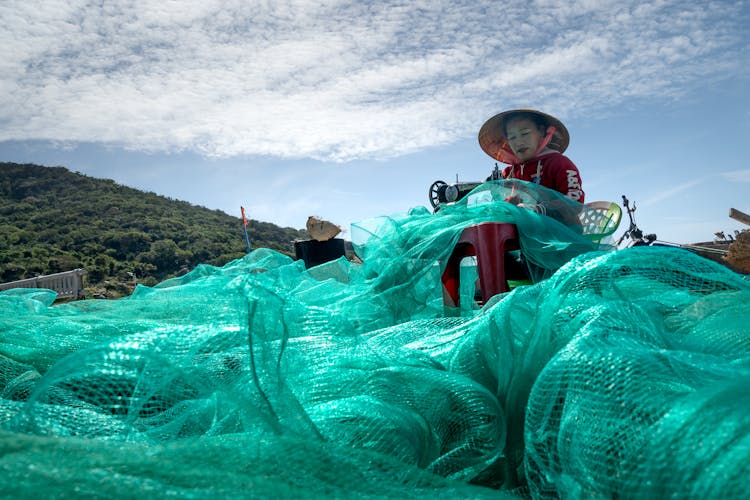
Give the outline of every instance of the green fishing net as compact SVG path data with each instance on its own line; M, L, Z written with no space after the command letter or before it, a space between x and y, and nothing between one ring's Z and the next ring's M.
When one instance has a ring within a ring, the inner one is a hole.
M648 497L743 498L750 467L750 326L750 281L726 268L678 248L638 247L615 251L607 242L613 229L576 223L588 209L543 188L516 181L485 183L457 204L364 221L352 226L352 238L361 263L342 259L313 268L264 248L220 268L201 265L183 277L171 279L118 300L88 300L54 305L54 291L17 289L0 293L0 489L7 497L194 498L558 498L643 498ZM459 308L444 300L441 273L463 228L486 220L516 223L525 258L536 270L534 283L497 296L482 307ZM547 216L502 201L519 193L526 205L545 204Z

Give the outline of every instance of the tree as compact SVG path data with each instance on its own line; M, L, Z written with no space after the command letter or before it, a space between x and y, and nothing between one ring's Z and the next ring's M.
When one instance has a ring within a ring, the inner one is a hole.
M156 273L157 277L163 277L171 273L175 273L187 265L190 259L190 254L180 249L174 241L165 239L154 242L151 246L149 251L140 254L137 259L141 263L151 264L156 267Z

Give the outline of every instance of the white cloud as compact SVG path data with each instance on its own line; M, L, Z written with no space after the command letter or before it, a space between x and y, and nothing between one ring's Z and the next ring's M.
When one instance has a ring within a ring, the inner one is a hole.
M664 201L690 189L705 182L707 178L697 178L674 186L668 189L660 190L658 194L643 202L643 206L650 206L658 204Z
M525 5L490 2L393 2L307 1L251 2L232 0L86 2L9 0L0 6L0 140L38 139L111 143L146 151L197 150L209 156L252 154L339 160L392 156L472 135L485 118L509 105L534 105L566 117L602 107L611 109L628 100L673 97L709 79L721 79L743 70L748 58L740 49L746 23L740 5L726 1L694 6L675 0L650 3L540 0Z
M746 169L742 170L737 170L726 172L720 174L723 178L733 183L750 183L750 169Z

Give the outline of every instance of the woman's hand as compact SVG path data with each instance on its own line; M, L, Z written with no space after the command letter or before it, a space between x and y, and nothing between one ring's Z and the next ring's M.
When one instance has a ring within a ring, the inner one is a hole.
M546 215L546 209L544 205L540 204L530 204L520 203L516 206L523 208L524 208L539 214Z

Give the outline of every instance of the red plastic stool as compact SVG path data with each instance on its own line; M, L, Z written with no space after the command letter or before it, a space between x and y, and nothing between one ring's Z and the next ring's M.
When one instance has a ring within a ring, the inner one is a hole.
M443 285L457 306L459 302L460 263L463 258L469 256L476 256L482 299L485 304L495 294L509 291L505 269L505 257L506 251L520 249L518 234L516 225L508 223L485 222L465 228L448 260L446 268L442 276Z

